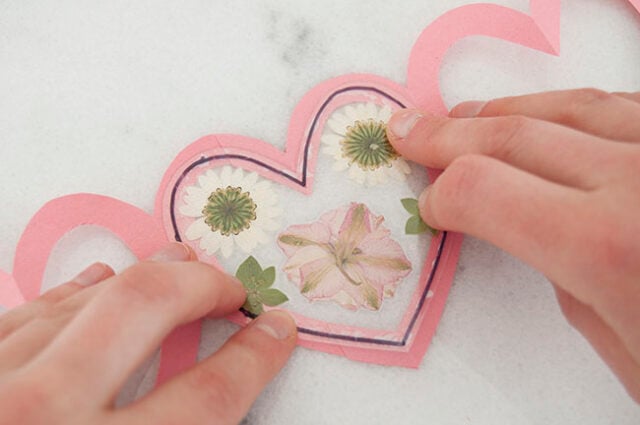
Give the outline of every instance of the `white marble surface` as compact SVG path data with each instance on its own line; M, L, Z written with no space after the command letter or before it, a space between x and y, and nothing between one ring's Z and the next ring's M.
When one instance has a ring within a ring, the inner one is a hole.
M161 174L178 151L201 135L219 132L239 133L262 138L282 148L290 111L306 91L322 80L348 72L368 72L404 83L408 53L422 28L444 11L465 3L461 0L345 1L137 1L85 2L77 0L46 2L0 0L0 177L3 206L0 210L0 268L10 271L16 243L29 218L46 200L72 192L94 192L116 197L150 211ZM565 324L544 277L508 255L480 241L467 238L445 313L427 356L418 370L372 366L298 348L288 366L257 402L247 418L246 424L385 424L389 423L632 424L640 423L640 408L629 400L618 382L578 333ZM640 20L625 1L568 0L563 2L561 57L553 57L495 40L474 37L457 44L448 54L440 77L447 105L463 100L567 87L596 86L611 90L640 90ZM57 283L98 258L122 269L133 259L117 240L100 230L82 227L59 243L47 269L46 287ZM203 356L236 329L231 324L211 322L204 340ZM523 0L504 0L495 2L526 11L529 2Z

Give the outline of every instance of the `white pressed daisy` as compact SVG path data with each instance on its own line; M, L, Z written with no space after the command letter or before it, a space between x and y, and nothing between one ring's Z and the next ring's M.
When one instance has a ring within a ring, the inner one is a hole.
M282 212L270 182L262 179L254 172L246 173L240 168L225 166L218 172L210 169L198 177L196 184L185 189L184 202L179 210L182 215L196 219L187 227L185 234L186 238L191 241L199 240L199 247L210 256L220 251L224 258L230 258L236 246L245 253L249 253L259 245L269 242L268 234L278 229L278 220Z
M392 114L390 106L379 106L371 102L361 102L347 105L333 112L327 121L327 125L321 139L323 146L323 152L335 158L334 171L346 171L351 179L362 185L371 186L383 184L392 179L398 181L404 181L411 170L406 161L401 158L389 142L386 135L386 126Z

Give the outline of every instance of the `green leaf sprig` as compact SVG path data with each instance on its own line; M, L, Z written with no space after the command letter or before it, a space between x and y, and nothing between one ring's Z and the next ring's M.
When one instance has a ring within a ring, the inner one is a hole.
M438 232L423 221L420 215L417 199L409 198L405 198L400 200L404 208L412 216L407 221L405 227L405 233L409 235L417 235L429 231L434 237Z
M251 255L239 266L236 272L236 277L241 281L247 292L247 298L242 308L253 314L258 315L264 312L264 305L271 306L276 306L288 301L288 297L284 293L277 289L271 287L275 281L275 267L271 266L263 270L257 260Z

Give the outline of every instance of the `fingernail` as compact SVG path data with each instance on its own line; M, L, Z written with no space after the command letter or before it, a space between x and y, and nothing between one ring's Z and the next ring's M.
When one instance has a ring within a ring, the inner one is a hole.
M483 101L467 101L459 104L452 109L450 116L456 118L469 118L476 117L484 108L487 102Z
M427 186L422 192L419 197L418 202L419 208L421 209L425 207L429 193L431 189L431 186Z
M420 111L407 109L396 112L393 116L392 116L388 124L387 129L389 138L397 140L406 138L413 128L418 120L424 116Z
M231 283L235 284L236 285L240 286L244 288L244 284L237 278L234 276L229 276L230 278Z
M161 262L186 261L190 259L191 252L185 244L174 242L164 248L153 255L149 259L150 261Z
M290 315L282 311L275 310L263 314L256 319L253 326L272 337L278 340L283 340L291 336L295 331L295 324Z
M88 267L71 280L73 282L82 286L89 286L97 283L105 279L109 273L110 270L108 266L102 263L94 263Z

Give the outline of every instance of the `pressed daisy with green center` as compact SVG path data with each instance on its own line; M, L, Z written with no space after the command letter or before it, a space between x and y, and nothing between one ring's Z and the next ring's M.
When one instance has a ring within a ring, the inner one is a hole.
M250 228L252 221L256 220L256 210L257 206L251 197L249 192L242 192L242 187L236 187L228 186L225 188L219 188L208 197L208 200L202 211L205 223L215 232L219 232L224 236L237 235L242 231Z
M351 162L357 164L362 170L375 170L383 166L391 166L391 162L399 156L390 143L386 135L386 126L384 122L370 119L365 121L356 121L353 125L348 127L344 138L341 142L341 148L343 156Z
M179 207L179 214L188 219L184 235L188 241L197 241L199 248L208 255L218 255L226 259L230 258L237 249L249 255L259 246L270 242L269 234L280 228L279 222L282 212L278 195L272 190L270 181L261 179L256 172L247 172L241 168L226 165L221 168L209 169L200 174L191 186L186 186L181 194L184 203Z
M334 159L333 170L339 172L345 171L350 179L356 183L367 187L387 184L391 181L404 182L411 171L410 166L393 148L386 136L386 126L392 114L391 106L377 104L373 102L354 102L337 109L328 117L321 139L323 147L321 151Z

